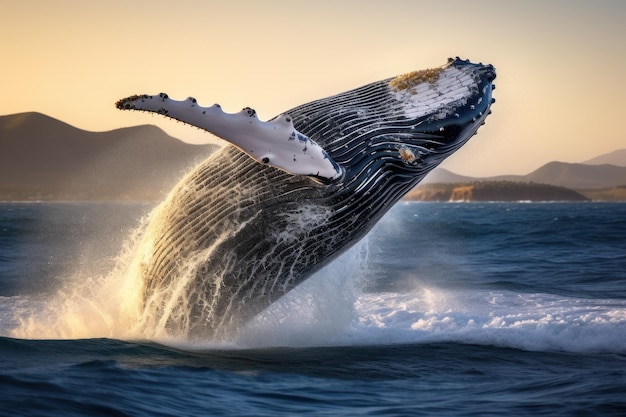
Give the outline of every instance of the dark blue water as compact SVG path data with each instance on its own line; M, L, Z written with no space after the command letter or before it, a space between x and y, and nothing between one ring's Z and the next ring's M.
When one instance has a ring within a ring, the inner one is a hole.
M127 317L118 313L124 298L128 254L136 241L132 236L150 206L121 204L0 204L0 415L253 415L418 415L431 416L626 415L626 204L591 203L571 204L501 204L403 203L394 208L363 242L251 322L236 339L226 344L191 344L183 340L146 340L140 332L125 327Z

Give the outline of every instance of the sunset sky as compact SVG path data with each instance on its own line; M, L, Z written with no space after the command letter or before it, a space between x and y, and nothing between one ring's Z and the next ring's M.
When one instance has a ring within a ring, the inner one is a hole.
M131 1L111 0L104 2L61 0L3 1L1 33L2 45L0 116L29 111L39 111L86 130L99 131L142 124L156 124L174 136L193 143L213 141L212 135L155 115L115 110L114 101L133 94L166 92L175 100L194 95L203 106L218 103L229 113L248 106L256 109L261 119L268 119L293 106L398 74L444 64L447 58L456 56L494 65L498 72L493 113L477 136L444 165L460 175L525 174L550 161L579 162L626 146L623 122L626 117L626 1L516 1L343 1L339 0L285 1Z

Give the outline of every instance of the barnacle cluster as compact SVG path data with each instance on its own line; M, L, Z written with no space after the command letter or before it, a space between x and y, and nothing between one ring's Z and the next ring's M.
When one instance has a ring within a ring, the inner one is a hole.
M402 160L407 163L411 163L415 162L416 158L416 156L413 151L408 148L403 146L403 147L399 148L399 153Z
M422 83L427 82L432 84L438 81L440 74L443 70L443 68L434 68L415 71L395 77L390 81L390 85L395 89L399 91L409 89Z

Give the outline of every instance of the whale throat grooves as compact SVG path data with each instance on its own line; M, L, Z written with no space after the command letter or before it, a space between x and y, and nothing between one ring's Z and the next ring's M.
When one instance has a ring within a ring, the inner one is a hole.
M436 166L470 139L484 122L490 111L495 70L491 65L475 64L457 58L436 69L419 71L380 81L296 107L268 122L257 121L255 112L248 108L234 115L225 113L215 105L204 109L194 98L176 102L165 95L135 95L116 103L119 109L153 111L228 137L247 131L242 124L254 124L254 132L261 132L260 142L232 141L187 174L152 213L143 236L137 263L142 294L140 326L149 334L195 340L230 340L243 325L362 238L388 210ZM276 164L268 164L257 152L264 152L276 159ZM301 172L293 168L291 159L303 163L310 160ZM324 167L324 175L317 172L315 167Z
M330 248L337 247L336 235L327 233L333 210L321 203L323 199L322 186L310 178L293 176L270 167L262 167L232 146L210 158L179 183L166 199L154 212L146 234L150 247L144 251L150 255L142 262L145 299L144 303L146 327L162 329L171 336L198 338L225 337L299 283L306 272L322 266ZM241 182L241 177L252 171L256 174ZM224 169L215 171L216 164Z

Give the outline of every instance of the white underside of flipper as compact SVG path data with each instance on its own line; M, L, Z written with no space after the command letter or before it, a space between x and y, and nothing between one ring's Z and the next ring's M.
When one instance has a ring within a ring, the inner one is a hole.
M342 175L342 170L317 143L295 129L290 116L282 114L270 121L264 122L258 119L254 109L246 108L237 113L225 113L218 104L208 107L201 107L193 97L182 101L175 101L163 93L158 95L148 95L134 96L121 100L117 104L117 108L155 112L200 128L214 134L236 146L257 161L283 170L292 174L318 177L330 181L337 179Z

